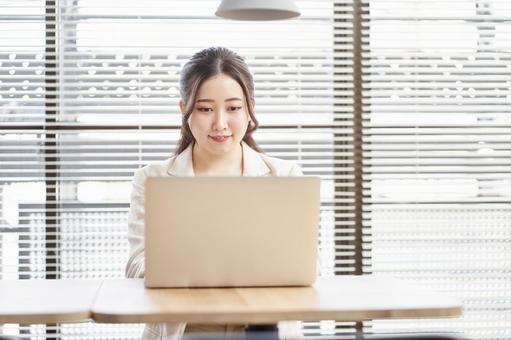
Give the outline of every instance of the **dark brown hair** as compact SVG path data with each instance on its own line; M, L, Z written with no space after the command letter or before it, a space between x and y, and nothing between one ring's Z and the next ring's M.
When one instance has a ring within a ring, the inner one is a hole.
M200 51L193 55L191 59L183 66L180 76L180 94L185 106L185 111L182 117L181 134L181 138L178 143L175 153L177 155L184 151L190 144L195 141L188 124L188 120L194 109L197 93L203 82L212 77L220 74L224 74L230 77L240 85L243 91L250 118L252 122L248 127L245 135L242 140L255 150L261 152L260 148L254 140L251 134L258 128L258 122L255 116L252 101L254 98L254 87L253 78L244 60L238 55L227 48L219 47L212 47Z

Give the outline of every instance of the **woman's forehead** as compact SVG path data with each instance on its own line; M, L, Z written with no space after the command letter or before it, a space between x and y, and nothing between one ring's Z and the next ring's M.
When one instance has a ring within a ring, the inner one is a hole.
M222 98L222 100L236 98L240 99L244 98L243 92L242 88L238 82L229 76L223 74L219 74L205 80L201 85L198 90L197 96L197 100L206 99L213 99L218 100L218 98Z

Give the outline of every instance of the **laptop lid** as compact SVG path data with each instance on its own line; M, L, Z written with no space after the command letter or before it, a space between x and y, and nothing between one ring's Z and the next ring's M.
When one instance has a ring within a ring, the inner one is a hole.
M145 193L145 287L222 287L311 285L316 276L316 265L320 199L319 195L320 179L315 177L155 177L147 179Z

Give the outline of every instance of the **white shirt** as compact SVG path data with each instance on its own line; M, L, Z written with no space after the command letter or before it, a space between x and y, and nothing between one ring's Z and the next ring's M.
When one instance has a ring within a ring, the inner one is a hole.
M135 172L132 184L131 200L128 223L128 238L130 245L130 256L126 268L126 276L130 278L143 278L145 273L144 262L144 190L145 182L148 177L154 177L177 176L181 177L194 176L192 157L193 144L190 144L183 152L166 160L152 163L145 166ZM299 166L292 162L268 156L257 152L242 141L243 165L243 176L302 176L303 174ZM146 326L142 339L146 340L153 339L180 339L185 331L186 323L174 323L172 324L151 324ZM225 326L226 337L229 337L229 332L236 329ZM281 328L295 328L286 323L278 327Z

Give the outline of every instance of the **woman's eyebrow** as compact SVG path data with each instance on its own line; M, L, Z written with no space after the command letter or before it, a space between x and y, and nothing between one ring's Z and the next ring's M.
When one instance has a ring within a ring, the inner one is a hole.
M212 99L198 99L196 102L196 103L203 102L216 102ZM233 97L231 98L225 99L225 102L230 101L238 100L241 101L243 100L241 98Z

